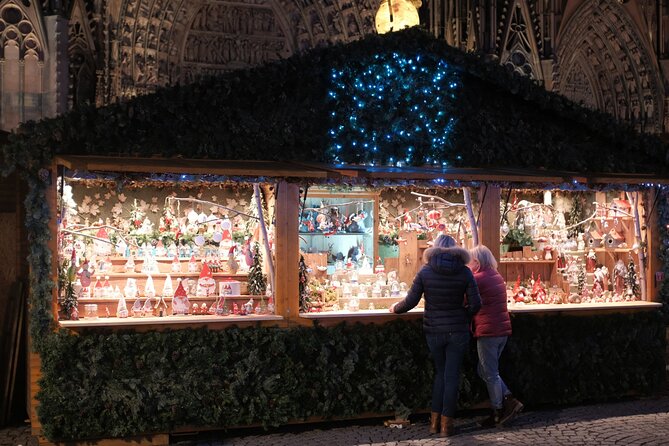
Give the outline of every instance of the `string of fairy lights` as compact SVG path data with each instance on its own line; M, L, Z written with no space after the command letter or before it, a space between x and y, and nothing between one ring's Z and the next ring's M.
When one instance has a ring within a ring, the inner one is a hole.
M402 54L395 52L387 54L376 54L364 64L352 64L331 70L332 87L328 92L331 120L329 153L335 162L375 165L435 165L447 167L450 159L459 155L449 153L450 138L456 123L454 108L458 93L462 85L459 72L445 61L428 56Z

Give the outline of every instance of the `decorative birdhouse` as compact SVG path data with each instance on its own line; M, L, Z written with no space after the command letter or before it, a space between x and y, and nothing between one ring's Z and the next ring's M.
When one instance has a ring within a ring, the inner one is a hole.
M590 248L597 248L602 247L603 240L603 236L598 230L594 229L590 231L589 231L587 239L586 238L587 246Z
M604 238L604 243L606 248L618 248L621 244L625 242L625 237L617 231L615 229L611 229L608 234Z

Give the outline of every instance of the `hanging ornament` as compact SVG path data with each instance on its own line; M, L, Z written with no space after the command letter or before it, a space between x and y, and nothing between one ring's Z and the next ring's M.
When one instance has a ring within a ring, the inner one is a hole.
M192 225L196 224L198 220L199 215L195 210L191 210L188 214L187 217L188 223Z

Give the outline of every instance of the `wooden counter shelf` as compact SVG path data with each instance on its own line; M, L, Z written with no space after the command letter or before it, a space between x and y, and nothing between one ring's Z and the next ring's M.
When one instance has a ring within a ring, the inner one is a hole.
M543 260L537 259L539 260L528 259L522 260L524 259L512 259L502 258L499 263L507 264L522 263L548 264L552 264L555 263L555 260Z
M210 315L195 315L173 316L158 317L154 316L146 317L136 317L120 318L114 317L84 318L74 321L69 320L59 321L59 324L64 327L87 326L104 326L121 325L126 326L154 324L167 322L173 324L184 324L202 322L227 322L250 321L262 321L271 320L276 321L283 320L283 317L275 315L254 315L245 316L235 315L222 316Z
M565 312L574 313L586 311L594 311L598 312L616 310L614 311L625 310L649 310L661 308L662 304L655 302L634 301L630 302L593 303L567 304L513 304L508 306L509 313L530 313L553 312Z
M565 311L570 312L574 311L609 310L621 310L636 309L649 310L661 308L662 304L655 302L631 301L633 302L592 303L570 304L515 304L507 306L510 313L532 313ZM386 309L350 311L331 311L300 313L300 318L311 319L354 318L388 316L399 316L417 314L423 315L424 308L414 308L407 313L397 314L391 313Z
M337 310L339 311L326 311L318 312L300 313L299 316L306 319L317 319L340 318L356 318L374 316L399 316L415 314L423 314L423 308L415 308L406 313L399 314L391 313L386 309L365 310L351 311Z
M111 279L126 278L145 278L150 275L153 278L165 278L169 275L174 280L183 277L199 277L200 272L160 272L154 273L132 272L99 272L93 274L91 277L93 284L98 277L102 280L106 277ZM212 277L228 277L233 278L246 279L248 275L245 273L239 273L235 274L222 272L212 272Z
M231 315L225 316L203 315L168 316L160 317L156 316L119 318L113 317L84 318L77 321L57 321L61 328L65 328L77 332L87 330L102 329L115 331L120 330L130 330L138 332L205 328L218 330L233 326L243 326L286 327L286 321L284 317L273 314L253 314L247 316Z

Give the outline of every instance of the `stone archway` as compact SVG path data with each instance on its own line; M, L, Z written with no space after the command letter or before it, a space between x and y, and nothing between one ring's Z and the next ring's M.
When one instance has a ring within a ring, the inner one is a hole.
M588 2L584 3L561 30L557 43L557 61L553 87L554 91L586 106L604 111L632 124L639 130L657 133L662 132L663 112L662 108L664 93L657 66L646 41L640 36L626 11L616 2Z

